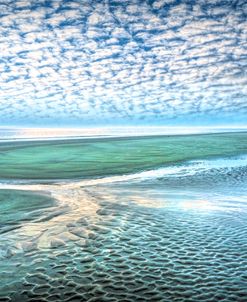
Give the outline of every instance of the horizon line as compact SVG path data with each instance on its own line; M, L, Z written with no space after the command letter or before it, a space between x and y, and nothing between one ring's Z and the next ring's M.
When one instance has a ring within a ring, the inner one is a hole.
M48 126L24 126L14 125L8 126L10 125L3 126L5 125L0 125L0 129L45 129L43 130L51 129L58 130L62 129L69 130L73 130L94 129L110 129L108 128L115 129L136 128L140 129L144 128L149 129L161 128L176 129L208 129L247 129L247 125L219 125L201 126L191 125L187 126L183 125L179 126L163 125L117 125L92 126L71 126L67 127L59 126L53 126L53 125L46 127Z

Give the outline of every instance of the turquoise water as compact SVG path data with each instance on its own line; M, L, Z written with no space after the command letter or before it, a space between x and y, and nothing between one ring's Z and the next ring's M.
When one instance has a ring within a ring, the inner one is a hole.
M0 190L0 233L6 232L12 229L19 227L22 223L26 222L31 221L43 215L44 211L49 207L53 206L54 202L49 196L42 194L34 194L28 191L14 190Z
M62 141L25 142L7 143L1 143L0 148L1 155L0 158L0 179L44 179L48 180L57 179L61 179L103 177L107 175L118 175L137 172L162 166L174 164L188 160L241 155L245 153L247 148L247 134L245 133L235 133L200 135L170 136L119 138L90 139Z
M247 133L226 133L222 134L126 138L114 138L60 141L0 143L0 182L0 268L1 274L0 301L196 301L247 301Z

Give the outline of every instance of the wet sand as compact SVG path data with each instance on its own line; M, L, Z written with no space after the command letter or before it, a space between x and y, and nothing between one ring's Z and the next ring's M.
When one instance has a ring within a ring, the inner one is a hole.
M226 133L201 135L148 137L80 139L55 141L15 142L2 142L0 148L0 301L113 301L135 302L140 301L194 301L222 301L226 302L247 301L247 156L247 133Z
M123 184L119 190L117 183L113 189L109 184L88 187L48 185L26 185L25 190L49 192L56 200L57 206L51 213L10 232L1 235L1 245L5 247L5 255L2 251L0 262L1 268L1 280L0 293L1 301L200 301L246 301L247 297L247 258L246 253L247 241L246 212L231 209L227 211L223 208L210 208L208 203L203 202L194 208L189 207L188 203L192 197L183 195L178 203L179 194L175 192L166 198L161 194L146 194L139 189L131 190ZM5 186L11 188L18 186Z

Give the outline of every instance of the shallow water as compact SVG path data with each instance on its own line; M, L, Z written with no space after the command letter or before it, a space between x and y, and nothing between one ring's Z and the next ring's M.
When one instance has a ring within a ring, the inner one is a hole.
M19 227L22 223L35 220L41 216L49 210L48 208L54 206L54 200L47 195L42 192L35 194L31 192L27 191L19 190L0 190L0 234Z
M0 295L1 301L160 301L247 301L247 142L247 133L234 134L127 139L102 140L65 143L39 143L32 146L28 143L16 143L12 145L1 145L2 178L1 191L1 215L5 225L16 222L19 227L0 234L0 268L1 274ZM49 147L57 152L60 164L48 166L53 155L48 153ZM33 171L27 169L26 164L43 168L32 180ZM28 213L36 214L27 221L22 215ZM77 166L74 157L77 153L82 155ZM9 167L12 158L18 164ZM100 164L107 166L104 171L100 169ZM96 164L90 162L94 157ZM87 156L89 150L94 153ZM9 214L3 211L9 209Z
M27 142L2 142L0 145L0 179L11 179L48 180L103 177L107 176L116 175L128 174L160 167L167 166L190 160L211 158L216 157L236 156L246 153L247 145L247 132L233 133L194 135L168 136L119 138L89 139L78 140Z

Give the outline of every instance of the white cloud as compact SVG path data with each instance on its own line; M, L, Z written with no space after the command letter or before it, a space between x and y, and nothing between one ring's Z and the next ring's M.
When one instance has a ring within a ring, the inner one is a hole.
M41 3L32 9L30 0L9 3L0 7L5 13L0 19L4 29L0 34L0 107L2 123L10 123L23 117L34 119L41 123L44 116L53 119L66 118L74 120L93 119L111 122L127 116L137 123L140 117L150 118L154 123L160 119L175 117L196 112L206 116L211 112L222 112L246 114L247 80L246 68L247 54L246 30L247 24L240 7L236 10L230 6L214 8L204 5L202 9L200 0L193 8L184 4L178 5L173 1L155 1L152 6L142 1L115 1L115 6L109 7L107 3L100 4L93 1L71 1L64 6L57 0L53 0L50 7ZM227 16L222 20L217 17L223 13Z

